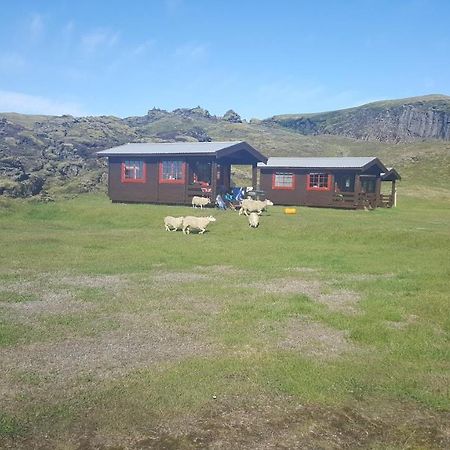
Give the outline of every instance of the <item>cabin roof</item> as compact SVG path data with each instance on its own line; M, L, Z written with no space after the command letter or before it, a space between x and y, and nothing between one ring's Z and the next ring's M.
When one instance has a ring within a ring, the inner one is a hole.
M137 155L182 154L205 153L216 153L217 151L240 143L242 141L229 141L227 142L187 142L165 143L129 143L98 152L96 154L100 156L129 155Z
M261 163L257 164L261 168L296 168L319 169L359 169L363 170L375 164L379 165L383 172L387 172L386 168L377 157L270 157L265 165Z
M384 181L390 181L401 180L401 176L400 175L394 168L390 168L388 167L386 172L385 173L381 173L381 180Z
M97 156L101 157L108 156L158 156L163 155L174 156L179 155L186 156L190 155L194 156L207 155L215 155L216 158L227 157L231 158L236 157L242 157L246 160L250 159L255 162L266 162L267 158L247 143L244 141L222 141L220 142L187 142L165 143L130 143L97 152Z

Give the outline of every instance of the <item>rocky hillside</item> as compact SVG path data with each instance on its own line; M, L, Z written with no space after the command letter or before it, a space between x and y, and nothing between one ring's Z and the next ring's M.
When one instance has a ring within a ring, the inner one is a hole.
M15 197L32 197L43 200L106 188L106 160L96 158L96 151L129 142L155 142L233 140L246 140L268 156L297 156L369 155L380 156L386 164L395 164L403 167L431 157L438 170L449 153L450 97L433 96L402 101L380 102L346 110L321 114L276 116L266 120L245 121L233 110L227 111L224 116L217 117L200 107L190 109L182 108L171 112L155 108L143 116L123 118L107 116L93 117L45 116L0 113L0 195ZM430 137L443 140L406 144L402 142L418 137L422 139Z
M204 126L234 124L242 123L240 116L231 110L220 118L210 115L208 111L198 107L191 109L180 109L170 112L158 109L151 109L146 116L138 117L121 118L106 116L95 117L47 116L24 115L13 113L0 113L0 195L15 197L39 196L45 200L56 194L70 194L91 191L105 184L106 176L106 161L96 158L96 152L114 146L129 142L212 141Z
M365 140L375 140L383 142L409 142L420 139L435 139L450 140L450 97L441 95L430 95L398 100L376 102L353 108L343 110L312 114L279 115L265 120L266 124L278 125L292 129L306 135L330 134Z

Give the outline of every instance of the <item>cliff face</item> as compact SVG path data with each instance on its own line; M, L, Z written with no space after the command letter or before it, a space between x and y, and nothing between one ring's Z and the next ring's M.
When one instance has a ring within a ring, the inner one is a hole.
M327 134L338 135L365 140L375 140L383 142L408 142L421 139L433 139L450 140L450 97L444 96L428 96L409 99L384 102L378 102L351 109L323 113L304 115L291 115L275 116L265 121L265 123L274 124L293 129L303 134Z
M397 142L431 138L446 140L450 140L450 114L442 110L430 109L413 105L404 105L404 106L388 109L374 115L369 113L366 118L362 117L365 123L360 123L361 127L355 130L354 137L365 139L375 139L381 141L393 141Z

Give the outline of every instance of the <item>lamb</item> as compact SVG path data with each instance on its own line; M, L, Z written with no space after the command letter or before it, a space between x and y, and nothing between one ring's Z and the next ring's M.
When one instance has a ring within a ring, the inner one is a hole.
M182 229L183 221L184 217L180 217L176 218L171 216L166 216L164 219L165 230L170 231L176 231L180 229Z
M249 226L255 228L257 228L259 225L259 215L255 212L251 212L249 216L248 215Z
M194 196L192 199L192 207L195 208L199 205L202 210L204 205L205 206L211 203L211 202L210 198L202 197L198 196Z
M189 234L192 229L196 229L200 230L198 234L203 234L206 230L206 228L210 222L215 222L216 220L213 216L204 217L200 217L186 216L183 220L182 230L184 234Z
M241 203L241 207L239 211L239 216L243 213L248 216L249 211L250 212L255 212L259 214L257 215L261 215L262 211L268 207L266 206L273 206L273 202L267 199L263 201L250 199L244 199Z

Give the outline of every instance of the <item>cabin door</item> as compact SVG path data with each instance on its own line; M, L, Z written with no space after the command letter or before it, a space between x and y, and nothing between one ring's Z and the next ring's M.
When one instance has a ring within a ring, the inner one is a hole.
M335 187L334 185L335 192L354 192L355 184L355 179L354 175L348 174L336 174L334 178L335 178Z

